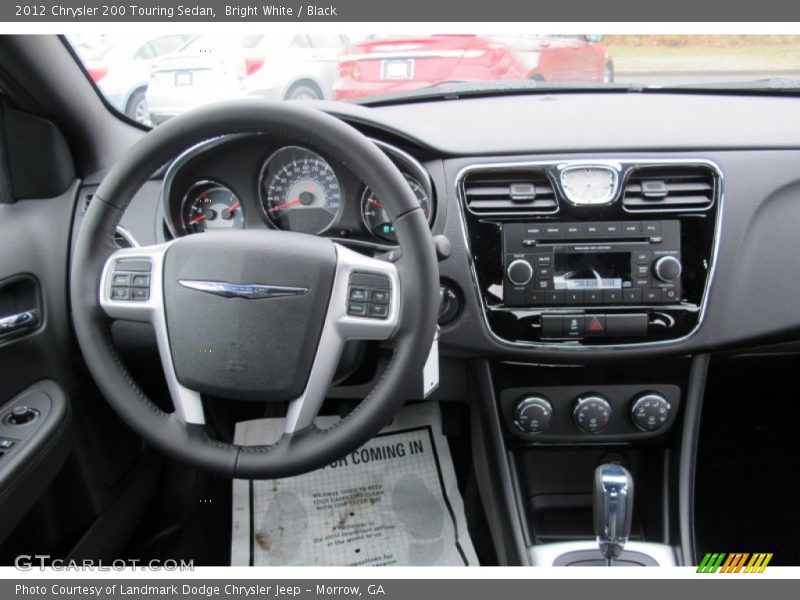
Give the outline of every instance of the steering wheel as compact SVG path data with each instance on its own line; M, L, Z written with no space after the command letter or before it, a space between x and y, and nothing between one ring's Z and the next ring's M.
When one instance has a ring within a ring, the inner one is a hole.
M387 424L406 398L419 394L422 370L435 333L438 298L438 264L426 217L401 173L379 148L354 128L321 111L295 104L244 100L216 104L180 115L148 133L111 169L96 192L77 236L71 272L71 297L74 325L79 345L92 377L118 415L147 442L177 460L226 476L250 479L286 477L317 469L356 449ZM150 176L186 149L214 137L241 133L266 134L313 147L344 164L380 197L396 229L402 256L396 264L368 257L323 237L269 229L202 233L151 246L120 249L113 243L116 226L135 193ZM382 340L392 345L392 358L372 390L352 412L324 431L313 424L333 379L344 345L351 340ZM242 447L212 438L205 421L202 394L224 399L289 402L283 434L275 444ZM175 412L163 412L139 389L114 347L109 329L113 318L152 323ZM371 302L354 306L349 300L366 296Z

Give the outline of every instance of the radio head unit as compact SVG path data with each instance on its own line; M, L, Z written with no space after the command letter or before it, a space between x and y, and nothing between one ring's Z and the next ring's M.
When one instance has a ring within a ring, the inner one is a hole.
M504 275L503 286L503 304L508 307L586 307L627 305L644 306L678 304L681 299L681 225L679 220L648 220L648 221L552 223L507 222L503 226Z

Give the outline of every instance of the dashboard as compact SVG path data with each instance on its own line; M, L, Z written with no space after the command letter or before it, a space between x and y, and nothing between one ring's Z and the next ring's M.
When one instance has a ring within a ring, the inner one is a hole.
M378 144L402 171L429 218L432 233L446 237L452 250L439 264L443 295L448 302L447 318L441 322L440 352L457 357L489 357L521 362L586 363L614 359L643 359L794 340L800 335L800 314L791 300L800 294L800 262L796 243L800 220L800 105L795 98L683 94L580 94L531 95L413 103L372 107L320 102L317 106L351 124ZM197 235L214 227L277 228L316 233L373 256L396 249L390 226L370 192L347 167L298 141L261 135L240 135L212 140L178 157L142 187L121 221L122 230L142 245L181 235ZM544 270L527 280L528 268L512 262L522 259L535 269L539 254L585 270L590 276L567 275L575 269ZM635 335L593 336L586 327L606 326L618 315L636 320ZM628 302L615 294L635 286L634 275L648 279ZM85 180L82 193L87 200L103 175ZM580 334L567 335L564 323L579 317ZM567 299L568 286L600 287ZM666 256L676 259L660 263L671 268L659 275L655 263ZM681 191L688 176L697 193ZM677 205L668 207L663 200L675 192ZM611 227L602 236L592 226ZM664 234L652 233L646 227L660 227ZM536 288L560 283L561 289ZM555 227L554 235L538 228ZM636 233L617 233L630 226Z

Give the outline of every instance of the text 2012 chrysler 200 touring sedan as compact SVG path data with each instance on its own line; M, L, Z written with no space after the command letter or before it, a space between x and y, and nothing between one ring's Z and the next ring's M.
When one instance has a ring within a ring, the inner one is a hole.
M795 250L800 229L800 102L788 82L656 88L622 85L560 87L532 82L439 85L365 103L234 100L198 107L150 130L118 114L101 96L66 40L56 36L4 36L0 38L0 398L0 551L4 565L34 554L57 560L193 561L198 564L693 565L707 552L770 553L772 564L798 564L800 482L793 415L800 333L800 263Z

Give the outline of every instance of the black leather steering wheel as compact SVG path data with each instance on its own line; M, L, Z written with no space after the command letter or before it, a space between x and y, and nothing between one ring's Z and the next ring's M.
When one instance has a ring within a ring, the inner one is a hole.
M438 266L427 220L401 173L377 146L352 127L323 112L302 105L245 100L212 105L178 116L147 134L104 178L87 212L77 237L71 271L71 298L75 331L86 363L99 388L122 419L146 441L173 458L216 473L239 478L278 478L319 468L363 444L383 427L407 398L419 394L422 369L435 332L438 301ZM137 190L158 169L186 149L214 137L242 133L261 133L309 146L343 163L381 198L396 230L403 257L395 264L371 258L320 237L274 230L231 231L188 236L153 246L119 249L113 243L115 228ZM345 342L356 339L386 340L393 346L392 358L374 388L352 412L325 431L313 424L330 385ZM281 439L272 445L238 446L213 439L205 426L202 394L242 400L288 402L286 424ZM114 318L152 323L175 411L167 414L150 401L130 375L111 342L110 325ZM348 314L350 291L356 289L377 292L387 307L365 316Z

